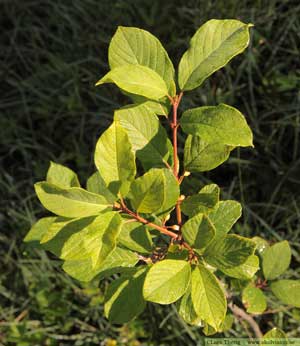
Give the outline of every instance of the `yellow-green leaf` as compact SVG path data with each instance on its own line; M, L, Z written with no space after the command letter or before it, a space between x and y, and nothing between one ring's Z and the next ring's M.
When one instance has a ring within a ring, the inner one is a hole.
M56 219L56 217L44 217L46 218L42 218L35 223L34 224L31 228L26 235L24 239L24 242L33 243L34 245L38 245L45 234Z
M225 318L226 313L227 309L227 304L224 291L220 285L217 279L213 273L212 273L202 265L198 265L192 272L192 280L191 278L192 286L191 295L194 308L198 316L214 328L218 330Z
M62 188L76 187L80 187L80 184L76 173L67 167L63 166L63 165L52 162L50 162L50 166L48 170L47 175L46 181L49 183L56 185Z
M40 201L45 208L57 215L71 218L80 217L84 217L98 214L107 209L111 208L113 206L108 203L104 197L87 191L81 188L74 187L66 189L57 186L46 182L40 182L35 184L35 191Z
M291 305L296 307L300 307L300 280L278 280L280 281L272 282L271 285L271 289L275 296L281 301L286 304Z
M262 266L264 277L268 280L272 280L276 278L285 272L288 268L290 264L291 260L291 250L288 241L283 241L273 245L265 250L262 255Z
M129 196L132 205L135 210L140 213L155 213L159 211L164 207L165 211L174 206L176 202L179 195L179 187L175 178L172 185L168 186L171 180L167 181L166 176L167 178L168 170L166 169L157 169L153 168L142 176L136 179L131 185Z
M62 267L69 275L78 280L83 282L87 282L91 281L94 277L98 276L100 279L125 270L125 268L132 267L138 262L138 257L134 252L118 247L116 247L105 259L104 261L93 266L92 259L90 258L79 260L69 260L65 261Z
M146 276L143 289L143 294L145 299L149 301L161 304L170 304L178 300L186 291L188 287L190 282L191 270L190 265L187 261L179 260L172 260L167 259L156 263L152 266Z
M168 95L168 90L165 82L160 75L153 70L145 66L139 65L132 65L128 64L120 67L117 67L108 72L105 76L96 83L96 86L106 83L114 83L123 90L134 94L141 95L149 99L158 100L164 96Z
M242 213L242 208L239 202L232 200L227 200L225 201L221 201L217 203L211 212L209 212L209 218L216 230L216 238L220 238L227 234L231 229L234 224L240 217Z
M120 191L123 196L127 194L131 182L134 178L136 173L135 158L133 149L126 132L120 124L115 121L101 136L96 144L95 155L95 164L109 190L113 192L115 195Z
M247 312L255 314L260 314L262 313L266 310L267 306L266 298L264 294L260 288L254 287L252 283L251 283L243 290L242 295L242 301L247 310Z
M174 75L175 73L173 65L167 53L159 40L153 35L147 31L138 28L119 26L116 32L112 38L109 47L109 62L111 69L128 64L136 64L148 67L153 70L163 78L168 88L169 93L172 97L175 93L175 88Z
M59 232L69 232L68 237L64 239L64 243L62 244L60 258L67 260L80 260L91 259L93 268L95 268L98 264L103 263L107 256L115 249L116 245L117 237L120 231L122 221L120 215L116 212L107 212L100 216L95 217L90 223L80 230L74 230L72 233L72 227L76 221L72 223L68 223L66 227Z
M266 333L263 337L262 339L265 340L269 339L273 339L278 343L279 340L275 340L278 339L284 339L284 344L287 344L286 340L287 338L285 333L280 329L275 327L276 328L274 328ZM262 341L261 345L265 345L266 344Z
M122 108L116 111L114 117L126 131L132 145L132 149L136 152L137 157L141 162L143 166L146 170L157 167L166 167L169 158L172 154L169 149L172 145L169 140L166 131L160 123L158 118L153 111L149 110L145 104L141 104Z
M220 104L217 106L207 106L190 109L184 112L180 120L181 127L185 133L198 136L207 143L217 143L233 147L240 146L242 147L253 146L253 137L252 132L246 121L245 117L235 108L224 104Z
M184 54L179 64L179 85L182 90L191 90L201 85L203 81L213 73L224 66L235 56L243 52L248 45L249 41L249 29L252 25L243 23L237 20L219 20L213 19L208 21L200 27L190 41L190 47Z

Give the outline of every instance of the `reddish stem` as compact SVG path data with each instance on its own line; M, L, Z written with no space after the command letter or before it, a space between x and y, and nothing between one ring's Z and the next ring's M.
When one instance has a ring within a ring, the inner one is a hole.
M136 220L139 222L157 230L161 233L170 236L172 239L177 240L178 238L178 234L173 232L169 230L165 227L160 226L152 222L150 222L136 213L135 213L128 208L123 201L122 206L115 206L115 208L131 216ZM181 245L187 249L191 254L195 254L193 250L186 242L182 242Z
M181 94L175 96L172 100L173 110L173 119L171 124L173 135L173 162L174 160L173 171L174 175L178 182L180 183L179 172L178 149L177 132L179 125L177 117L178 106L179 106L181 99L183 95L183 92L179 93ZM182 222L182 217L181 212L180 203L181 202L177 201L175 209L176 209L176 213L177 221L178 224L181 228Z

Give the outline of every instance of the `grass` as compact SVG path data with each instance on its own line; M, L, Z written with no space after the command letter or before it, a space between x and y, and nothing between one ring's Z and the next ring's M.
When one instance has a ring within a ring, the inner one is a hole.
M0 201L0 345L86 345L158 345L194 345L201 336L200 328L187 326L180 320L172 307L148 306L147 311L137 320L123 327L110 326L102 314L103 287L94 282L83 287L62 272L58 262L43 251L27 248L21 240L32 223L44 213L34 194L33 183L44 178L50 159L65 164L77 171L82 182L94 171L92 155L96 140L112 119L112 110L129 102L114 87L94 88L95 81L107 71L107 49L109 41L118 25L138 26L149 30L161 39L176 65L191 36L198 27L209 18L236 18L255 24L250 47L245 54L236 58L229 66L213 75L202 88L186 95L183 107L188 107L225 102L237 107L245 113L254 132L255 150L236 150L224 166L191 180L184 187L188 190L204 181L214 181L222 187L224 195L242 201L244 208L243 218L236 229L246 236L261 235L272 241L283 239L289 240L293 248L293 260L291 272L295 278L300 278L299 264L300 260L300 199L299 195L300 147L300 73L299 64L300 36L300 5L291 0L274 1L229 0L225 2L197 0L174 1L120 0L53 1L45 0L42 5L39 1L2 0L1 21L3 27L1 32L0 89L0 136L1 142ZM264 317L260 322L264 331L275 325L287 331L290 336L300 336L299 323L291 311ZM227 335L248 335L238 323ZM270 305L276 307L276 303L270 300Z

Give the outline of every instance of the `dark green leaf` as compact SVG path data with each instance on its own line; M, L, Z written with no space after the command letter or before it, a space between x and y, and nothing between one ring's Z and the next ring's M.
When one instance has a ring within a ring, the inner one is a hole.
M225 145L221 143L207 143L198 136L189 135L186 140L184 150L184 166L186 171L193 172L202 172L211 170L215 168L220 165L228 159L231 151L234 148L231 146Z
M221 270L239 266L247 261L248 258L254 253L256 245L254 242L247 238L242 237L237 235L227 235L222 238L220 238L211 242L206 249L204 255L205 260L211 265Z
M201 319L198 317L194 308L191 296L191 284L185 293L182 297L176 304L177 309L179 314L184 321L189 324L194 325L201 325Z
M243 280L250 280L259 269L259 259L256 255L252 255L248 257L248 259L243 264L230 268L224 268L223 267L222 272L231 277Z
M215 231L214 227L206 215L202 214L198 214L191 218L183 225L182 230L182 234L184 238L188 243L190 245L197 250L203 249L211 242L215 235Z
M216 184L210 184L205 186L200 190L198 194L190 196L181 203L181 209L184 214L191 217L200 213L207 213L212 210L219 201L220 189Z
M115 280L110 284L106 293L105 300L105 308L104 306L105 315L111 323L115 323L120 324L128 322L138 315L144 310L146 303L143 297L143 286L145 278L146 272L147 272L145 267L141 267L129 275L124 275L119 278Z

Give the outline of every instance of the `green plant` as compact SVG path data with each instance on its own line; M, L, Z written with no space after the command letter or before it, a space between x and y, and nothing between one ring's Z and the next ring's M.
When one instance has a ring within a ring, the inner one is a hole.
M264 278L274 280L288 268L290 261L290 250L287 242L278 243L269 248L264 240L257 238L251 239L228 233L241 215L241 205L236 201L220 199L220 188L211 183L187 198L181 192L181 182L192 173L210 171L226 161L234 148L252 146L252 133L244 117L237 109L223 104L185 110L179 120L178 111L184 92L197 88L213 73L246 48L249 42L249 25L235 20L209 20L196 32L187 51L181 59L178 70L178 84L180 92L176 92L174 67L161 43L148 32L134 28L119 27L110 44L109 51L110 70L97 84L114 83L133 100L134 104L115 111L113 124L102 134L96 146L95 163L98 170L88 179L86 189L81 188L77 176L72 170L51 162L46 181L35 184L37 195L44 207L56 215L40 219L27 234L25 241L37 243L63 260L63 269L79 281L89 281L96 277L113 279L107 289L105 299L105 315L114 323L125 323L142 312L147 301L162 304L175 303L179 315L188 323L203 326L206 336L226 330L232 322L232 316L227 313L227 305L236 316L245 317L246 312L232 303L237 291L249 313L263 313L266 308L265 296L262 291L267 285L259 269L261 260ZM270 284L274 294L285 303L300 306L297 280L282 280ZM186 135L182 166L178 151L177 134L179 127ZM172 142L157 115L165 116L170 125ZM253 318L247 315L258 337L262 335ZM144 174L136 178L136 158ZM279 258L278 251L285 259L274 265Z

